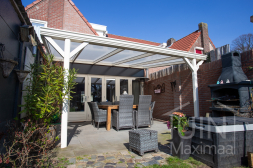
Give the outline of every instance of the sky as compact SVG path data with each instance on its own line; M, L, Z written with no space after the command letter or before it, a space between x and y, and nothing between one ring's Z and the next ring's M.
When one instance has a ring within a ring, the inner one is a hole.
M198 24L201 22L208 23L208 28L209 36L216 47L219 47L227 44L231 44L234 39L243 34L253 33L253 23L250 22L250 18L253 14L253 0L172 0L93 0L72 0L89 22L108 26L107 27L108 33L151 41L161 43L166 42L170 37L178 40L198 29ZM31 4L34 0L21 0L24 6Z

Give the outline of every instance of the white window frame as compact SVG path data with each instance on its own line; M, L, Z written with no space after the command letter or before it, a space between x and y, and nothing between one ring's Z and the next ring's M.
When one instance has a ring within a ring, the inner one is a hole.
M47 27L48 22L46 21L34 19L30 19L31 23L33 23L44 24L44 27Z

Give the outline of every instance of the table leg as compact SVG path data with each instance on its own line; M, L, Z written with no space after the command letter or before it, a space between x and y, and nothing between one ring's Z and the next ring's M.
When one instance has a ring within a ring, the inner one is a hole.
M107 109L107 120L106 127L107 131L110 131L111 125L111 109L109 106Z

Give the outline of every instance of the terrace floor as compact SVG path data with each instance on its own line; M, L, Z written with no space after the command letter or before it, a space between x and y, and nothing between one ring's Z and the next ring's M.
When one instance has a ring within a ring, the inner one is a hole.
M75 157L83 155L98 154L114 152L119 151L128 150L129 135L128 131L131 129L124 129L117 132L114 128L109 131L107 131L104 124L100 124L99 130L93 126L90 122L84 122L80 123L69 123L68 128L68 147L63 149L58 149L57 157ZM150 129L158 131L159 150L165 153L169 154L169 149L167 145L171 139L170 130L168 130L165 122L154 121L154 124L149 128L147 127L138 129Z

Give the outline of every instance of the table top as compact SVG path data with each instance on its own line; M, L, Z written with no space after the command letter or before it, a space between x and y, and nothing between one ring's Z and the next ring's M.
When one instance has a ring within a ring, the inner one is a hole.
M119 107L119 105L98 105L99 108L108 108L108 107L112 109L118 109ZM139 106L137 105L133 105L133 108L137 108Z

